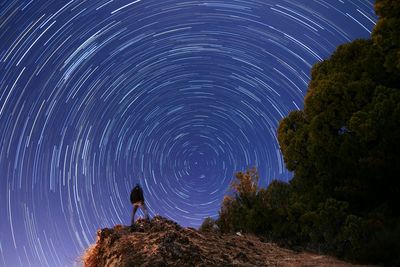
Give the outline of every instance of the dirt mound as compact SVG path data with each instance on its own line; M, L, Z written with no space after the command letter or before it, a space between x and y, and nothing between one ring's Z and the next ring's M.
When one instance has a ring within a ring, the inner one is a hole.
M154 267L159 266L234 266L352 266L352 265L327 256L322 256L304 252L300 253L281 248L274 244L261 242L257 237L250 235L220 235L216 233L202 233L192 228L183 228L176 223L158 215L149 221L141 220L137 221L134 228L118 225L111 229L106 228L98 231L96 243L88 249L83 257L84 267L118 266L150 266Z

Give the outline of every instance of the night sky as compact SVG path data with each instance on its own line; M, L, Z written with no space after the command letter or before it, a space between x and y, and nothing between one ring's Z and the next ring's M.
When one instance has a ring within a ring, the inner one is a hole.
M102 1L54 1L44 0L16 1L2 0L0 4L0 266L72 266L78 264L79 255L95 240L96 229L130 223L131 207L128 194L136 182L141 182L151 215L159 214L172 219L185 226L198 227L206 216L216 217L223 197L228 191L234 173L256 165L260 173L260 184L265 187L273 179L288 181L292 175L285 168L276 137L278 122L291 111L301 108L313 64L329 57L338 45L355 39L368 37L376 21L372 0L282 0L178 1L174 0Z

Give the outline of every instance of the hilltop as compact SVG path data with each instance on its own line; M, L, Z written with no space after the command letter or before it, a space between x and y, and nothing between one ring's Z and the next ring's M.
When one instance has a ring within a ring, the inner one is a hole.
M220 266L348 266L354 266L330 257L304 252L297 252L282 248L272 243L267 243L252 235L239 234L223 235L211 232L203 233L193 228L185 228L172 221L156 215L151 221L138 220L134 228L118 225L113 228L105 228L97 231L97 242L87 250L83 256L84 267L119 266Z

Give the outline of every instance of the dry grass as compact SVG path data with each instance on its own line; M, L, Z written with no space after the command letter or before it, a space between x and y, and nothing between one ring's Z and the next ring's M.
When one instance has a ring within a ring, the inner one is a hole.
M212 233L200 233L194 229L183 228L173 222L163 218L156 218L149 222L141 221L137 222L134 232L130 227L118 225L111 229L107 228L98 231L96 244L88 248L82 257L83 267L121 266L172 266L176 267L191 266L282 266L294 267L301 266L326 266L349 267L354 265L340 261L331 257L304 252L297 252L279 247L275 244L262 242L254 235L223 235Z
M98 248L95 243L87 249L82 257L82 259L84 267L97 267L98 265Z

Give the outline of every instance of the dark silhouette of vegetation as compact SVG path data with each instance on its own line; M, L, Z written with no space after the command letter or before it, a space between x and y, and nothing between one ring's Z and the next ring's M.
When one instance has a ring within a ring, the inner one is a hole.
M222 232L242 231L256 233L284 245L303 248L330 254L361 263L379 263L387 265L400 265L400 152L400 0L377 0L375 6L379 19L370 40L358 40L339 46L330 58L313 66L311 74L312 78L304 101L304 110L292 112L279 123L278 139L287 168L293 172L294 176L290 183L275 181L266 189L258 187L258 175L255 169L238 173L232 185L233 195L224 198L217 223Z
M219 229L216 223L216 220L210 217L207 217L203 222L201 226L199 227L199 231L205 233L211 232L218 233L219 231Z

